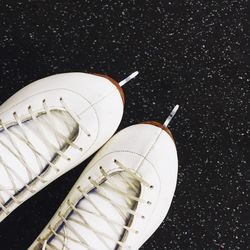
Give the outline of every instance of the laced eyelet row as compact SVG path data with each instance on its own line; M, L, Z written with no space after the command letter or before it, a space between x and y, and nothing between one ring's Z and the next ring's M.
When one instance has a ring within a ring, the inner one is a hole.
M104 167L100 166L99 167L100 170L105 172L106 174L106 171L102 168ZM151 201L147 201L148 206L149 205L152 205L152 202ZM113 162L116 163L119 161L116 159L114 159ZM91 180L93 178L90 176L88 176L88 180ZM152 185L150 185L149 188L152 189L155 187ZM145 219L145 216L143 215L142 214L141 219ZM138 232L140 231L135 231L136 234L140 233Z
M15 119L15 120L19 119L19 118L16 111L15 112L14 110L13 115ZM83 150L83 148L82 147L78 147L78 150L82 152ZM46 99L43 99L42 102L44 105L46 103ZM32 111L32 108L30 104L28 107L29 112L31 109ZM63 98L61 97L58 99L61 101L63 101ZM89 133L86 135L89 137L92 135ZM72 159L69 158L66 160L70 161Z
M15 134L7 128L10 127L0 119L0 125L2 129L6 131L7 135L11 141L11 142L16 149L17 145L15 143L16 136L29 147L35 155L39 157L47 163L52 169L58 173L61 171L55 164L50 161L46 159L43 153L38 152L33 144L29 140L23 127L23 122L18 115L16 110L12 114L17 124L15 125L19 125L22 133L21 135ZM23 157L18 148L16 154L21 163L25 164L25 167L30 177L35 176L33 179L30 179L30 183L32 183L36 181L40 181L42 183L47 183L48 181L43 176L37 175L34 171L22 157ZM33 189L30 184L26 184L22 177L15 173L14 172L15 179L18 179L23 185L23 189L21 192L27 191L33 194L37 191ZM16 195L9 191L3 189L2 191L9 195L11 200L18 204L22 202L20 199L16 198ZM3 212L8 216L9 212L7 208L7 205L5 205L0 202L0 213ZM31 104L27 108L32 120L33 119L37 119L38 117L36 113L33 113ZM64 152L59 149L56 153L68 161L73 160L65 155L64 156ZM50 111L46 103L46 99L43 99L42 101L45 112L49 115L48 112ZM79 125L81 127L83 126L79 124L79 120L75 119L75 116L72 116L72 112L65 106L64 107L65 109ZM76 144L72 143L70 145L75 148L76 148L81 152L83 152L83 148L76 145ZM1 158L0 163L7 168L9 168L8 164L3 161L5 160ZM60 100L64 106L65 104L62 97L60 97ZM17 193L18 191L13 185L13 190ZM89 135L91 134L85 130L85 134ZM11 149L7 146L5 145L9 151Z
M154 187L153 185L147 185L147 187L151 189L151 190L155 188ZM116 165L119 161L117 159L114 159L113 161ZM152 205L152 202L151 201L147 201L148 206L149 205Z
M80 208L80 209L75 205L75 202L72 202L69 197L66 201L66 202L69 207L70 208L78 214L81 209L85 209L84 208ZM92 202L90 198L88 193L85 192L81 185L78 185L76 188L87 201L91 203ZM100 184L95 181L92 177L93 176L88 176L87 178L93 186L93 188L97 188L98 189ZM68 222L68 216L67 218L65 214L64 216L60 210L57 215L62 219L63 223L67 226ZM122 227L125 229L123 230L127 230L136 234L140 234L139 230L134 230L126 225ZM99 169L104 177L106 178L108 176L108 172L101 166L99 166ZM130 246L126 246L124 242L117 242L117 244L121 246L124 249L129 249L132 247ZM137 216L142 219L145 220L145 216L134 213L130 215ZM92 231L98 233L98 230L92 228L91 229L91 225L86 225L84 226L90 227L90 230L94 230ZM142 179L134 173L132 173L135 178L138 178L138 181ZM58 233L56 236L53 232L56 232L56 231L54 228L52 232L52 230L50 230L56 237L60 237ZM149 201L146 201L145 200L146 204L150 205L153 204ZM151 189L153 189L153 185L146 185ZM114 160L115 163L119 163L119 161L115 159ZM115 206L119 204L117 203L113 202L115 203L111 203ZM75 229L71 227L69 230L74 231ZM77 219L73 221L76 222L80 223ZM100 214L99 216L103 216L105 219L104 215ZM99 191L96 192L101 195ZM138 202L142 201L144 200L138 200ZM132 212L126 211L130 214ZM94 215L93 210L91 213ZM83 220L84 223L84 219L81 217ZM105 194L106 193L102 194L105 195ZM67 211L69 211L68 208ZM127 172L130 173L132 172Z

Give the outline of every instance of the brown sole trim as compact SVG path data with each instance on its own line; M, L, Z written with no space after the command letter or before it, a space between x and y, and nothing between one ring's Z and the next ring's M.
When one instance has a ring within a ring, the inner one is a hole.
M169 129L160 123L155 121L146 121L148 122L143 122L143 124L148 124L159 127L160 128L169 134L172 139L174 142L175 143L173 136Z
M123 103L124 106L125 104L125 96L123 90L117 81L116 81L112 78L106 75L102 74L94 74L94 75L108 79L111 83L115 85L115 86L119 92L121 96Z

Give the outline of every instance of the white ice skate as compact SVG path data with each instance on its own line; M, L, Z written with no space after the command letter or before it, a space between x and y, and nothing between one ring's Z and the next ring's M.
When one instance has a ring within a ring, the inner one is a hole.
M0 222L22 203L54 180L80 163L102 146L115 132L122 118L124 97L123 92L120 86L135 76L137 71L119 84L107 76L78 73L65 73L52 76L33 82L19 91L5 102L0 108Z
M126 249L135 250L139 249L158 227L166 216L172 200L176 186L178 166L176 147L172 135L167 126L178 108L177 105L163 125L153 121L128 127L115 135L96 155L86 168L52 219L32 245L29 250L45 249L52 250L107 250Z

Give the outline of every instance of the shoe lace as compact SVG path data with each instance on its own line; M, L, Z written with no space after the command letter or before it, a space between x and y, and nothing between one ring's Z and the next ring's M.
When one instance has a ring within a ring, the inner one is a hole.
M108 174L103 167L100 167L101 174L105 181L99 182L96 181L90 177L88 179L90 182L97 195L109 202L112 206L121 216L123 223L116 221L102 211L92 199L90 193L83 190L80 185L76 189L81 193L82 197L80 200L85 199L90 203L93 209L92 209L77 205L80 203L74 203L67 199L68 211L68 216L63 215L60 211L58 215L64 225L71 233L74 237L66 234L63 230L53 229L50 224L48 228L51 234L44 240L38 239L42 245L42 250L49 249L56 249L61 250L53 244L52 239L55 238L60 242L64 249L71 250L67 244L67 239L84 247L90 250L96 250L96 247L90 245L79 232L80 231L75 229L74 224L79 226L84 227L94 233L99 240L109 249L114 249L105 241L108 240L114 242L117 247L121 247L125 249L131 248L123 240L126 234L131 233L139 234L138 230L131 228L131 220L135 217L140 217L141 219L145 219L144 215L138 213L136 210L138 203L145 203L151 206L151 202L140 198L141 185L151 189L154 187L152 186L135 172L127 167L118 160L114 160L114 162L120 169L118 174L122 182L133 191L133 194L123 190L122 187L124 185L119 185L112 179L113 175ZM117 237L95 228L84 216L82 212L88 213L97 218L102 219L103 223L106 223ZM110 193L115 193L125 199L127 205L121 204L110 197ZM73 218L70 216L73 213L78 216ZM105 186L101 184L109 182Z
M44 176L40 176L47 167L51 167L55 172L60 172L60 169L54 163L55 157L61 157L69 161L72 159L65 154L64 150L70 146L80 151L84 150L73 142L74 137L66 137L62 132L57 129L56 122L64 122L69 131L77 131L81 127L86 136L90 136L90 134L86 128L82 125L78 117L70 109L62 98L60 98L61 108L59 112L64 113L58 117L56 111L48 106L45 99L42 102L43 109L38 113L33 111L31 106L28 107L28 117L24 121L18 116L17 112L13 112L14 122L10 125L0 120L0 132L5 132L4 135L5 140L0 140L1 146L7 150L14 158L20 162L27 175L26 180L20 174L20 170L19 172L5 160L3 156L0 156L0 163L7 176L9 179L10 186L0 185L0 213L1 211L8 215L9 213L7 204L12 201L19 203L23 203L16 195L25 190L31 193L35 193L37 191L32 188L31 184L34 180L46 183L47 181ZM48 157L45 153L40 151L29 138L29 133L32 130L24 124L31 121L33 121L36 135L49 151L47 152L53 152L53 157ZM21 142L23 146L28 148L32 152L35 157L39 171L37 171L28 163L18 145L17 141ZM48 129L53 135L58 143L52 142L47 135ZM17 186L17 182L21 184L21 188ZM11 128L18 127L18 131ZM46 121L42 118L46 116ZM46 134L44 131L46 127Z

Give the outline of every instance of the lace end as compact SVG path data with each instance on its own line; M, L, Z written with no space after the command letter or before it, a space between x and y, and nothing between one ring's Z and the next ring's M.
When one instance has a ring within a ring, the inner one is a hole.
M177 112L178 108L179 110L179 105L176 105L171 112L170 115L169 115L164 123L164 127L165 125L167 127Z
M136 77L139 73L140 72L136 71L134 72L123 80L119 82L119 85L122 86L124 85L131 80Z

